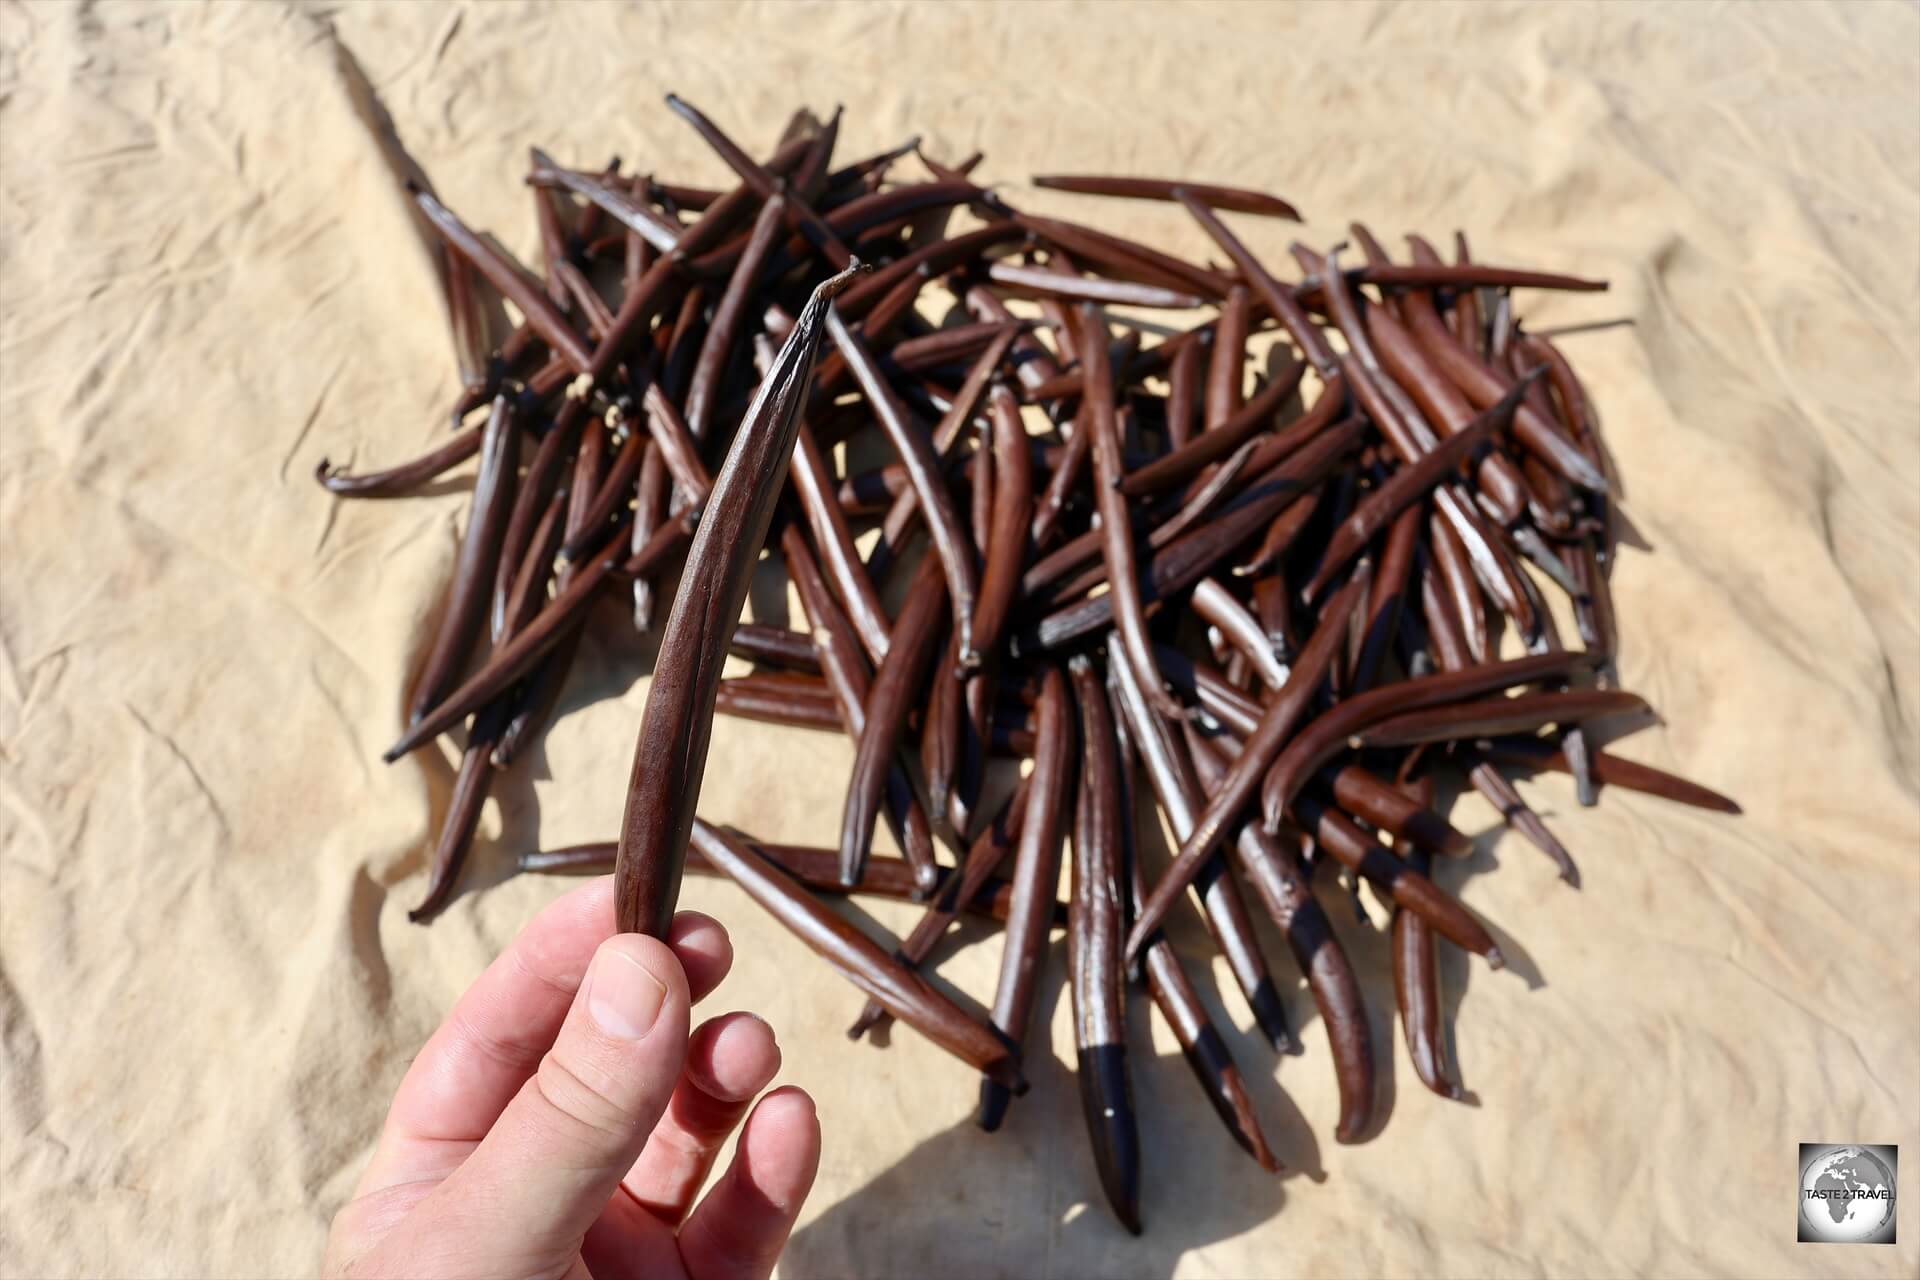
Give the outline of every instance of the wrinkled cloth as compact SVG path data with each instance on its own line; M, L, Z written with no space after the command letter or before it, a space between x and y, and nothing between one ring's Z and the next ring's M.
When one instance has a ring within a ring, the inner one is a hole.
M429 928L408 924L457 759L447 742L383 767L455 550L469 469L409 501L335 502L310 477L320 458L379 467L442 439L456 380L433 265L377 139L384 118L454 210L535 261L526 151L719 185L725 168L660 102L675 90L761 151L796 106L847 107L839 154L867 155L914 133L949 163L978 147L1009 200L1217 257L1179 208L1034 191L1036 172L1123 172L1236 182L1284 194L1310 221L1230 220L1284 279L1293 237L1324 249L1357 217L1387 240L1465 230L1479 259L1610 278L1610 293L1517 297L1532 329L1627 322L1565 335L1619 461L1632 536L1615 575L1623 678L1665 717L1619 749L1737 797L1733 819L1614 790L1582 810L1564 777L1521 784L1582 863L1579 892L1475 799L1454 810L1479 852L1440 875L1495 930L1512 972L1444 955L1445 1012L1473 1108L1430 1096L1408 1070L1394 1021L1386 942L1324 888L1369 997L1388 1121L1369 1142L1340 1147L1326 1038L1282 946L1266 939L1307 1051L1276 1063L1193 917L1174 922L1289 1173L1266 1177L1228 1141L1150 1005L1131 998L1147 1235L1129 1240L1104 1208L1081 1127L1058 937L1039 1004L1031 1090L993 1137L972 1127L973 1077L909 1031L879 1049L843 1037L861 998L727 885L690 880L683 900L731 926L739 959L712 1006L763 1011L824 1125L822 1174L781 1270L786 1276L1914 1275L1920 1264L1920 1194L1904 1197L1893 1248L1795 1245L1798 1142L1895 1142L1920 1162L1920 291L1920 16L1911 5L629 5L215 4L0 7L0 1273L22 1276L292 1276L310 1273L410 1057L464 986L565 881L510 876L515 853L614 834L653 653L608 599L543 747L497 784L455 905ZM720 721L700 808L767 839L833 844L851 747L831 735ZM998 942L969 929L939 979L977 1002L992 992ZM863 903L856 920L900 932L914 909ZM779 621L785 602L762 583L754 612Z

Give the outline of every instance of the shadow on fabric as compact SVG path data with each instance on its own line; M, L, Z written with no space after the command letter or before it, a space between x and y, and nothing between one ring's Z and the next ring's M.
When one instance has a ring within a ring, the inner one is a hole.
M1020 1277L1104 1275L1171 1276L1181 1257L1242 1234L1282 1212L1285 1179L1304 1175L1320 1180L1318 1148L1309 1127L1272 1080L1273 1059L1248 1073L1267 1135L1286 1166L1278 1176L1263 1173L1227 1135L1179 1055L1133 1054L1132 1084L1145 1156L1141 1197L1145 1235L1132 1238L1115 1218L1101 1194L1071 1070L1053 1055L1028 1065L1032 1091L1015 1102L999 1132L979 1130L969 1111L973 1080L957 1075L953 1091L956 1122L922 1141L902 1158L796 1232L780 1262L780 1275L798 1280L817 1276ZM1129 1017L1149 1016L1145 1002L1133 1000ZM830 1134L824 1159L835 1159Z

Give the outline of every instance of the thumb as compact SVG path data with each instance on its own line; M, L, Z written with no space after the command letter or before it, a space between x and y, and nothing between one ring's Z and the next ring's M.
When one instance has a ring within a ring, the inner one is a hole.
M670 1101L683 1066L689 1031L689 994L683 968L666 943L637 934L615 935L599 947L552 1048L467 1161L433 1193L429 1231L447 1230L465 1256L488 1259L493 1271L537 1271L570 1258L641 1151Z

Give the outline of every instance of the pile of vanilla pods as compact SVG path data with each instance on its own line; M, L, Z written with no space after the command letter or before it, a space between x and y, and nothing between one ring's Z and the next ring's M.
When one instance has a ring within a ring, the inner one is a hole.
M1511 772L1569 772L1584 804L1607 784L1733 813L1732 801L1600 746L1649 717L1643 701L1612 686L1610 463L1591 400L1553 341L1520 325L1512 290L1604 288L1585 280L1474 262L1457 234L1447 253L1412 235L1398 257L1355 224L1352 248L1293 248L1295 282L1250 254L1226 217L1295 218L1283 200L1237 188L1138 178L1054 175L1034 185L1082 195L1090 217L1114 197L1183 204L1196 234L1152 247L1079 223L1031 213L974 179L980 156L947 166L912 144L850 161L835 154L840 121L798 112L759 161L683 100L667 99L738 178L722 190L675 184L621 167L570 168L536 150L527 177L541 244L531 267L464 224L417 179L407 193L435 241L462 381L449 440L420 459L371 475L320 467L320 483L342 497L398 497L477 457L473 498L452 579L412 690L410 725L387 759L454 732L463 755L417 921L447 905L496 770L510 769L547 725L597 597L621 592L638 632L662 624L677 582L718 572L686 553L764 372L782 360L805 376L795 443L764 547L798 596L804 627L726 619L728 651L753 666L710 694L719 713L849 735L859 742L839 849L795 848L694 820L687 866L729 875L871 997L852 1034L898 1017L982 1072L980 1123L993 1129L1024 1084L1018 1067L1051 926L1066 924L1080 1084L1099 1178L1120 1221L1138 1232L1140 1153L1127 1076L1126 980L1141 979L1231 1136L1266 1169L1277 1169L1236 1066L1161 927L1171 911L1198 910L1266 1038L1292 1047L1284 999L1250 920L1260 910L1276 922L1327 1030L1347 1142L1372 1128L1374 1055L1360 989L1313 888L1364 881L1391 907L1394 993L1417 1075L1442 1096L1462 1097L1446 1066L1435 949L1441 940L1502 963L1492 936L1428 871L1474 847L1434 806L1439 784L1471 786L1574 882L1574 862L1517 790ZM1002 977L986 1016L941 994L917 974L962 911L1005 922ZM925 901L919 928L882 946L818 898L851 891ZM525 870L598 873L614 864L610 843L525 855ZM1164 822L1171 863L1140 866L1135 839L1144 820ZM697 725L703 755L706 706L679 688L653 692ZM902 856L869 854L881 820Z

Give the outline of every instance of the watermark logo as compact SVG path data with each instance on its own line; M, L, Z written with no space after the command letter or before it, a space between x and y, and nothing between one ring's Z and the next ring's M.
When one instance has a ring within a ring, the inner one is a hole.
M1798 1236L1800 1242L1839 1243L1895 1243L1896 1219L1897 1147L1890 1145L1848 1145L1805 1143L1799 1145L1800 1161Z

